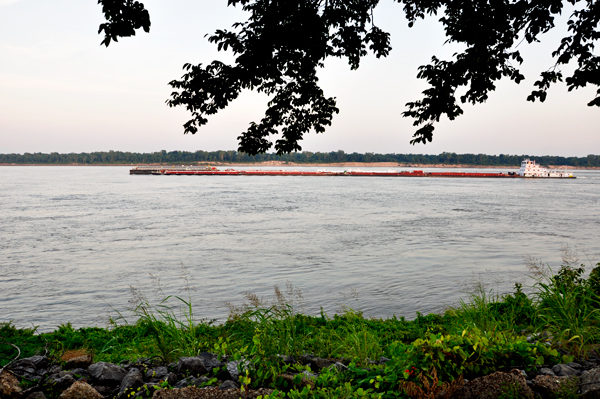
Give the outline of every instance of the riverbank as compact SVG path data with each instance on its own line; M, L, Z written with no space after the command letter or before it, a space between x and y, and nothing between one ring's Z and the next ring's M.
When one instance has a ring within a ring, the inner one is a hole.
M583 268L567 265L554 274L540 266L536 282L527 296L518 284L513 293L501 296L491 294L483 288L474 290L468 300L442 314L418 315L413 321L394 317L387 319L364 318L361 313L348 308L336 315L306 315L296 312L292 286L287 294L277 289L271 301L249 294L247 304L230 307L231 315L223 324L194 319L194 308L182 298L169 297L155 306L139 296L130 313L118 312L106 328L89 327L77 329L66 323L53 332L38 334L34 328L18 329L7 323L0 325L0 367L7 366L19 378L22 390L34 387L48 398L57 397L77 382L104 398L148 397L159 398L200 398L208 392L234 398L243 397L245 392L260 392L271 397L308 398L477 398L481 397L508 398L532 397L537 394L544 398L592 398L600 394L600 332L597 327L600 322L600 263L586 276ZM203 392L189 386L212 388Z

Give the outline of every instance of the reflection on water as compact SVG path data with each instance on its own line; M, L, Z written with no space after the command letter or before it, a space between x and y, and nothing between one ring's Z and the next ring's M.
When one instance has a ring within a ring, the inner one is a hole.
M151 274L160 279L166 293L176 293L183 283L182 264L187 270L196 288L191 294L201 317L222 318L228 314L224 302L240 303L246 290L268 296L276 283L283 287L288 280L303 291L307 313L317 313L322 305L327 312L334 312L353 289L359 293L358 305L368 316L414 316L416 312L437 312L460 298L460 284L475 274L491 270L506 281L501 289L509 290L523 268L523 256L533 255L558 265L562 243L585 247L593 260L600 261L600 208L599 203L600 171L576 171L577 180L484 179L264 176L129 176L127 167L53 167L0 167L0 321L14 320L18 326L38 325L47 330L70 320L76 325L102 325L110 305L119 310L127 307L130 286L149 287Z

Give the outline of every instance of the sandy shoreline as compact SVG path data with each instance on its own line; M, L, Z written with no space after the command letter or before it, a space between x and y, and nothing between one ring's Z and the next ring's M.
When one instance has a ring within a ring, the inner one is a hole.
M298 163L278 161L264 161L266 162L246 163L203 162L190 165L206 165L217 166L240 167L254 167L267 166L271 167L275 166L300 167L371 167L414 168L460 168L464 169L471 168L502 169L518 169L520 166L502 166L480 165L452 164L429 164L407 163L385 162L374 162L370 163L364 162L321 163ZM132 167L143 164L80 164L76 163L68 164L16 164L0 163L0 166L121 166ZM600 167L584 167L568 166L567 169L572 170L598 170ZM149 164L147 165L167 166L175 165L170 163L163 163L161 164ZM550 165L548 169L563 169L563 167Z

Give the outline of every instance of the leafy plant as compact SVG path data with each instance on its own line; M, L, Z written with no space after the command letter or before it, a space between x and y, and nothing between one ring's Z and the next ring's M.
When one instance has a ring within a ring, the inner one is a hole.
M589 345L600 340L600 299L595 291L596 280L587 281L581 277L585 270L583 265L578 268L563 266L556 275L545 276L538 281L535 286L537 290L534 294L538 302L537 316L542 324L542 327L552 333L554 339L560 341L563 346L578 356L585 354Z

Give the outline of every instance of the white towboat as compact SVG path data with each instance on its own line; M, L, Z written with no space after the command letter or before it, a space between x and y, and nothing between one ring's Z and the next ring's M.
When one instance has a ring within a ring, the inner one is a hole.
M568 178L574 178L573 174L566 171L557 169L555 170L550 170L537 165L535 161L528 159L522 161L520 169L517 175L524 177L535 177Z

